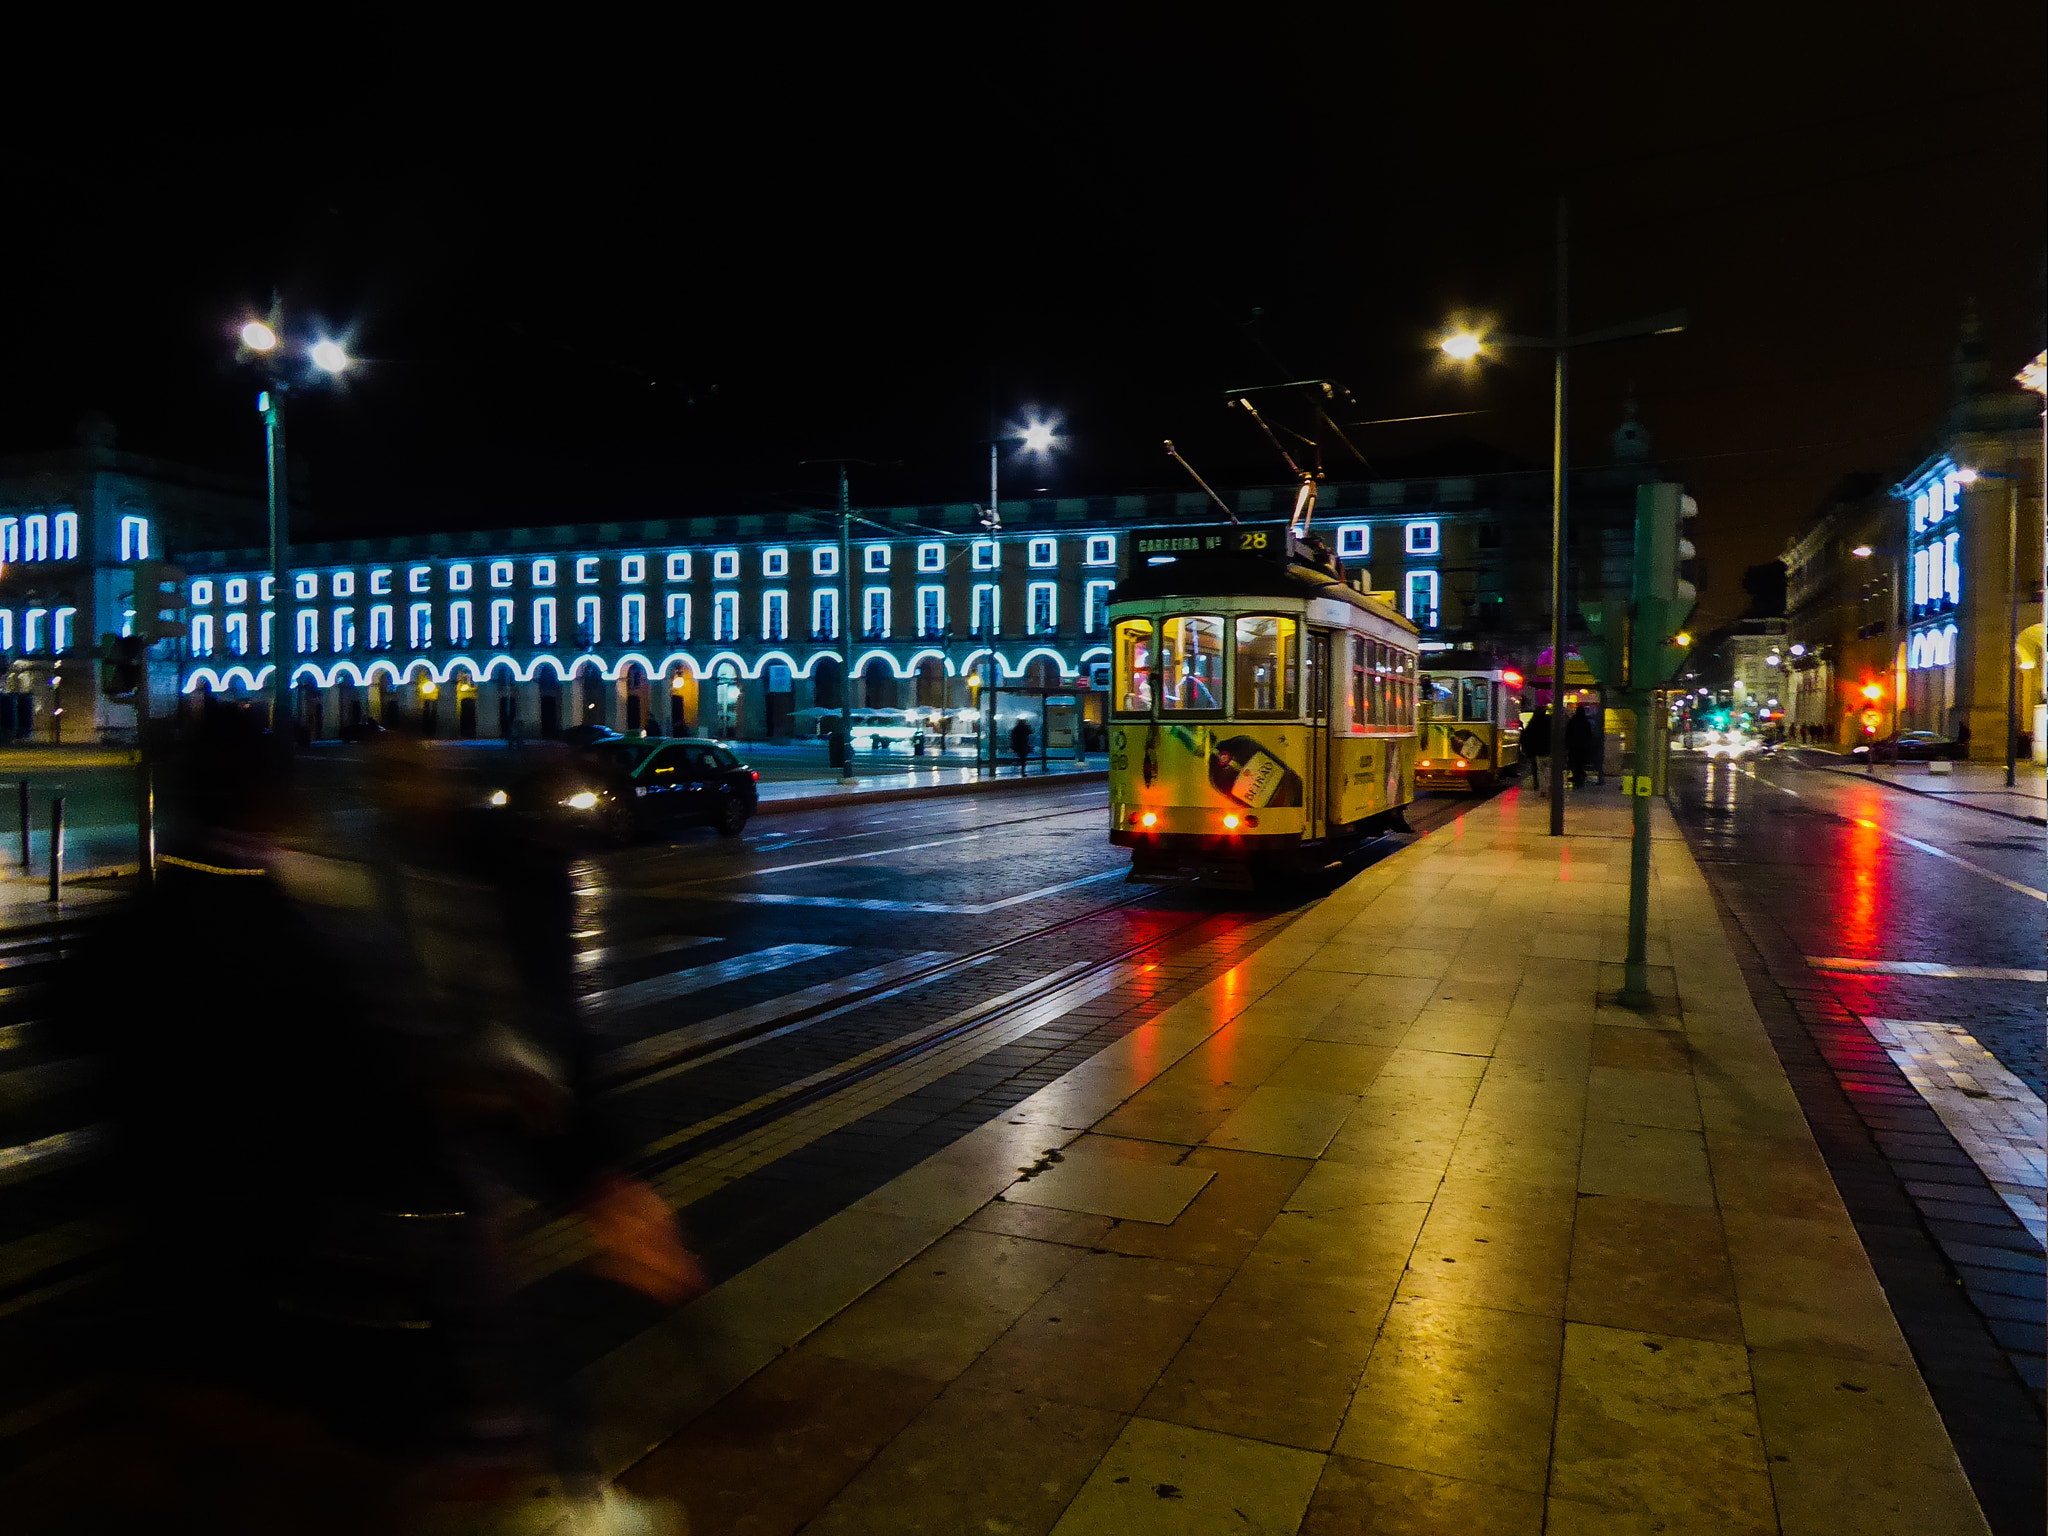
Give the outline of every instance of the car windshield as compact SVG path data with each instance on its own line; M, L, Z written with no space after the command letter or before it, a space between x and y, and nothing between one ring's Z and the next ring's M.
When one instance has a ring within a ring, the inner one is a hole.
M636 773L660 747L660 742L635 741L605 743L592 750L592 755L609 767L630 774Z

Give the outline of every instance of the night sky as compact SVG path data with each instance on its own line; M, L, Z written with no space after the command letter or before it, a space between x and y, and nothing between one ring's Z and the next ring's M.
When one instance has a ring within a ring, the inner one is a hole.
M2002 372L2040 346L2044 252L2042 6L1754 7L1411 7L1395 22L1349 7L1043 8L916 28L867 11L825 27L802 10L686 13L645 30L379 37L347 46L286 44L255 66L247 39L189 40L13 82L4 108L0 454L67 446L84 410L111 415L123 448L254 476L262 459L252 384L231 365L233 328L279 289L294 316L346 336L365 362L342 391L295 401L292 431L315 536L820 504L831 473L802 459L854 454L857 501L982 499L989 423L1060 414L1070 449L1048 469L1016 467L1005 494L1184 488L1158 446L1169 435L1217 483L1275 482L1281 469L1245 419L1222 408L1223 387L1327 374L1353 393L1339 421L1465 411L1483 413L1351 434L1384 469L1461 436L1537 465L1548 453L1548 357L1516 355L1474 379L1436 364L1431 338L1452 315L1548 331L1553 200L1572 199L1574 329L1687 306L1690 332L1582 354L1574 373L1573 454L1601 459L1632 382L1657 455L1699 494L1708 623L1740 612L1742 568L1770 557L1843 471L1902 467L1940 422L1959 317L1973 298ZM1332 442L1333 476L1367 472Z

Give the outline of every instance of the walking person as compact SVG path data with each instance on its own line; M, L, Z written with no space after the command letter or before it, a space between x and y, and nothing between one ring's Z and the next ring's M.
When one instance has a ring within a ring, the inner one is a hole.
M1570 788L1583 788L1585 770L1593 755L1595 739L1593 724L1584 704L1578 704L1567 721L1565 733L1566 758L1570 774Z
M1543 773L1551 751L1551 719L1547 707L1539 706L1523 727L1520 740L1521 758L1529 765L1531 790L1540 794L1543 788Z
M1032 742L1032 727L1027 719L1020 717L1014 725L1010 734L1011 747L1018 760L1020 777L1025 775Z

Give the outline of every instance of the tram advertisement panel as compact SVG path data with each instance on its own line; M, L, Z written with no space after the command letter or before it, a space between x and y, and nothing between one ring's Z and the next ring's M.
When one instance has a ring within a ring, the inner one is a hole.
M1306 729L1298 725L1226 725L1130 723L1111 727L1111 777L1113 798L1125 804L1143 803L1169 814L1161 830L1212 831L1208 812L1296 813L1270 830L1297 830L1305 800ZM1185 824L1169 813L1180 808L1195 813Z

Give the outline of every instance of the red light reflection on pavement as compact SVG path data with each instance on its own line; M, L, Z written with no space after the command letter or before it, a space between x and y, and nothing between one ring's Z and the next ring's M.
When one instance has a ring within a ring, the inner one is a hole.
M1834 888L1822 890L1826 910L1831 913L1837 941L1835 953L1861 958L1878 958L1879 936L1891 917L1878 866L1886 849L1884 834L1876 822L1858 818L1848 831L1847 859L1830 867L1823 879L1832 876Z

